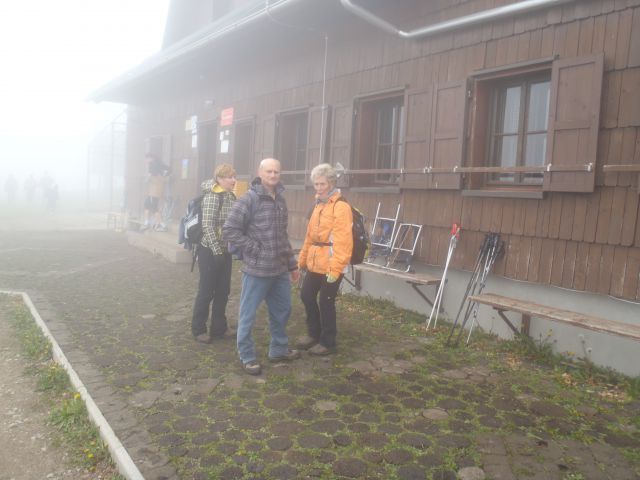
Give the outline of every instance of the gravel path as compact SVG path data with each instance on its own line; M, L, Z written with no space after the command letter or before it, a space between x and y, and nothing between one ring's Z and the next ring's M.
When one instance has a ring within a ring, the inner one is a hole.
M7 319L0 309L0 446L0 480L33 480L37 479L60 480L96 479L100 476L70 466L64 449L54 445L53 437L54 433L46 425L47 416L46 399L36 391L34 378L24 372L25 360L20 352L20 346Z

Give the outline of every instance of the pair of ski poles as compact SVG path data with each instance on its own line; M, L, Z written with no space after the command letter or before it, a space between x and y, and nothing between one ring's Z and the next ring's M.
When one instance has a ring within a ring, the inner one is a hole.
M426 328L429 329L435 313L434 329L437 325L437 320L442 300L446 280L446 276L450 262L456 247L460 232L460 226L455 223L452 226L450 239L447 256L443 273L436 295Z
M481 293L485 286L489 273L503 249L503 242L500 241L500 235L495 233L489 233L485 237L480 249L473 271L455 319L445 345L449 345L459 321L463 310L465 310L464 316L457 336L455 340L455 346L459 343L462 334L469 319L472 318L472 322L470 328L466 344L468 344L474 327L477 321L477 314L479 306L478 302L472 302L468 300L470 296Z

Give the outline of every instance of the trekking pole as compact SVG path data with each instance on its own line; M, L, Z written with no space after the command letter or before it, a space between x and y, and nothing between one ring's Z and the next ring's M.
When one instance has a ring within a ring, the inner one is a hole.
M477 281L477 276L488 246L488 237L486 234L480 248L471 275L457 313L453 324L446 342L448 346L452 337L461 314L468 297L470 294L473 287L474 289Z
M492 268L494 263L503 251L504 242L500 242L495 253L490 260L490 264L487 271L480 288L479 293L481 293L485 286L488 275ZM475 302L472 319L468 336L465 345L469 344L472 332L474 327L478 322L477 318L477 314L479 309L479 303Z
M491 267L492 263L492 257L494 257L500 235L490 233L489 243L490 247L487 253L482 270L479 277L478 290L472 294L480 294L482 291L486 282L486 278ZM469 319L475 313L477 314L478 303L470 301L467 306L467 309L459 331L454 344L458 345L463 332Z
M457 245L457 241L459 237L460 227L455 223L453 223L451 231L451 235L445 266L436 296L434 300L433 307L426 328L429 329L435 312L437 312L434 324L435 329L437 325L437 320L440 309L448 269L450 261Z

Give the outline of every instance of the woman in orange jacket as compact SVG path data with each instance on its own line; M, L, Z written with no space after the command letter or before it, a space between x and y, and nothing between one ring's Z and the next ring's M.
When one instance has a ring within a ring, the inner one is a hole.
M301 298L305 306L308 335L298 339L297 346L302 349L307 349L312 355L326 355L335 351L337 334L335 300L344 271L349 263L353 247L352 232L352 214L350 205L341 198L340 190L336 188L337 176L335 169L331 165L324 163L314 167L310 175L316 194L316 203L309 221L303 246L299 255L298 267L307 271L301 289Z

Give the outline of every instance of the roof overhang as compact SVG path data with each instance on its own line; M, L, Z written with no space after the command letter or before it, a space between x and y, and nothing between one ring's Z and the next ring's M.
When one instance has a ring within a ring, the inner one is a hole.
M133 103L147 92L153 82L161 81L164 76L173 77L171 72L194 61L207 57L213 46L242 37L269 24L276 25L280 21L298 21L301 12L316 3L337 5L337 2L323 0L317 3L313 0L278 0L271 2L263 0L255 0L236 10L145 60L140 64L105 84L90 95L88 99L96 102L109 101L124 103Z

